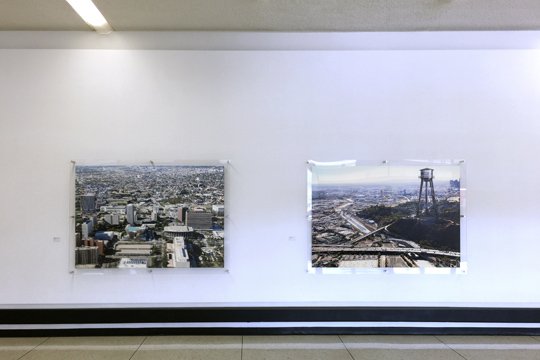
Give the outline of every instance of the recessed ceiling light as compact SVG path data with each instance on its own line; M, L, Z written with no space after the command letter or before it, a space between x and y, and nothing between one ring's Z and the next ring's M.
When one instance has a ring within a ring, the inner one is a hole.
M104 17L91 0L66 0L84 21L89 25L94 28L97 33L102 34L108 34L112 32L112 28Z

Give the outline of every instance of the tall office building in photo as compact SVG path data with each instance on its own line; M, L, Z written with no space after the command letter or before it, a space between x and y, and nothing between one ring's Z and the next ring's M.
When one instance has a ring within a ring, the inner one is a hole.
M128 222L130 225L134 225L136 221L136 215L135 208L133 204L128 204L126 207L126 218Z
M88 239L91 234L93 234L94 230L94 223L93 219L90 219L85 221L81 224L81 228L82 238L84 240Z
M204 229L212 229L212 213L204 211L187 211L187 225L197 230Z
M87 193L89 194L82 195L81 198L81 207L82 211L86 213L89 212L94 212L96 208L96 195L92 193Z
M81 232L82 240L87 240L89 236L89 228L88 223L84 222L86 223L81 224Z
M214 205L213 204L212 209L213 214L217 215L218 216L224 216L224 205Z
M103 218L105 222L109 224L110 225L119 225L119 222L120 218L118 214L105 214Z
M99 250L98 246L90 246L86 247L79 247L75 249L75 257L76 265L82 265L97 264L98 260Z

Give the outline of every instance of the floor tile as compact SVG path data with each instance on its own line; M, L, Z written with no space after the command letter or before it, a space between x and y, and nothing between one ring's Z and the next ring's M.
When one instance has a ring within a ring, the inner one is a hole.
M26 353L27 353L46 340L46 338L0 338L0 360L11 360L18 359Z
M524 344L533 344L537 343L533 337L529 336L482 336L470 335L466 336L460 335L447 335L445 336L437 336L438 339L444 343L449 345L458 344L517 344L515 345Z
M391 336L351 335L341 337L345 345L352 355L355 360L363 360L365 359L376 360L464 360L461 356L433 336Z
M468 360L540 360L540 350L456 350L462 357Z
M138 348L144 339L141 335L137 337L67 337L51 338L24 356L21 360L47 360L51 359L60 360L66 359L95 360L128 360Z
M142 360L146 359L159 360L203 360L241 360L242 336L156 336L147 338L143 344L133 357L132 360Z
M239 336L185 336L123 337L83 337L45 338L0 338L0 360L62 360L66 359L89 360L216 360L278 360L282 359L301 360L409 360L530 360L540 360L540 336L406 336L344 335L340 336Z
M540 360L540 343L533 338L528 336L439 336L440 339L465 358L469 360L504 360L508 359L517 360Z
M352 360L351 356L343 344L338 336L246 336L244 340L242 356L242 360L274 360L283 359L306 360Z
M445 347L437 337L429 335L341 335L340 337L345 344L350 343L378 343L385 344L383 343L400 344L432 344L441 345L443 349Z

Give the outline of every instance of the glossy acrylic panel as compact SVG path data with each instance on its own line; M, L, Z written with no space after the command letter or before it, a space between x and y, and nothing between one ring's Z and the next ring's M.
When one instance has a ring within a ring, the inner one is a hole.
M78 273L106 271L110 269L127 270L133 273L140 271L162 271L172 269L211 268L225 268L225 168L229 161L166 163L151 162L132 164L93 163L85 164L73 162L72 230L74 234L71 244L71 269Z
M467 268L465 235L466 231L465 216L465 171L464 160L417 160L366 162L346 160L333 162L308 161L308 227L310 243L308 253L308 271L312 273L375 273L434 274L465 273Z

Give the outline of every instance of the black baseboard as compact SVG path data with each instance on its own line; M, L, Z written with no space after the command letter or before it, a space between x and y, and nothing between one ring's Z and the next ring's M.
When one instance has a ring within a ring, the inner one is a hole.
M190 335L210 336L219 335L243 336L258 335L476 335L499 336L540 336L540 329L536 328L448 328L441 327L431 328L405 327L379 327L375 328L369 327L325 327L293 328L285 328L143 328L131 328L113 329L109 328L97 329L62 329L0 330L0 338L5 337L66 337L89 336L157 336Z
M457 322L480 323L540 323L540 309L534 308L503 308L441 307L268 307L194 308L172 308L160 307L158 308L94 308L0 309L0 324L104 324L127 323L211 323L221 322L225 323L234 322Z
M540 323L540 309L534 308L414 307L268 307L194 308L98 308L0 309L0 336L69 336L92 335L248 335L283 334L372 334L489 335L540 335L540 329L535 326ZM466 323L476 325L470 327L452 326L453 323ZM265 326L253 327L253 323L265 323ZM232 324L252 324L248 328ZM331 323L343 323L344 327L336 327ZM376 328L369 325L373 322L380 323ZM402 327L394 327L397 322L404 324ZM412 323L423 323L421 328ZM297 323L309 324L310 326L298 325ZM503 327L492 326L503 323ZM190 323L190 327L181 325ZM430 323L438 325L430 327ZM114 326L122 323L122 327ZM209 323L219 323L214 326Z

